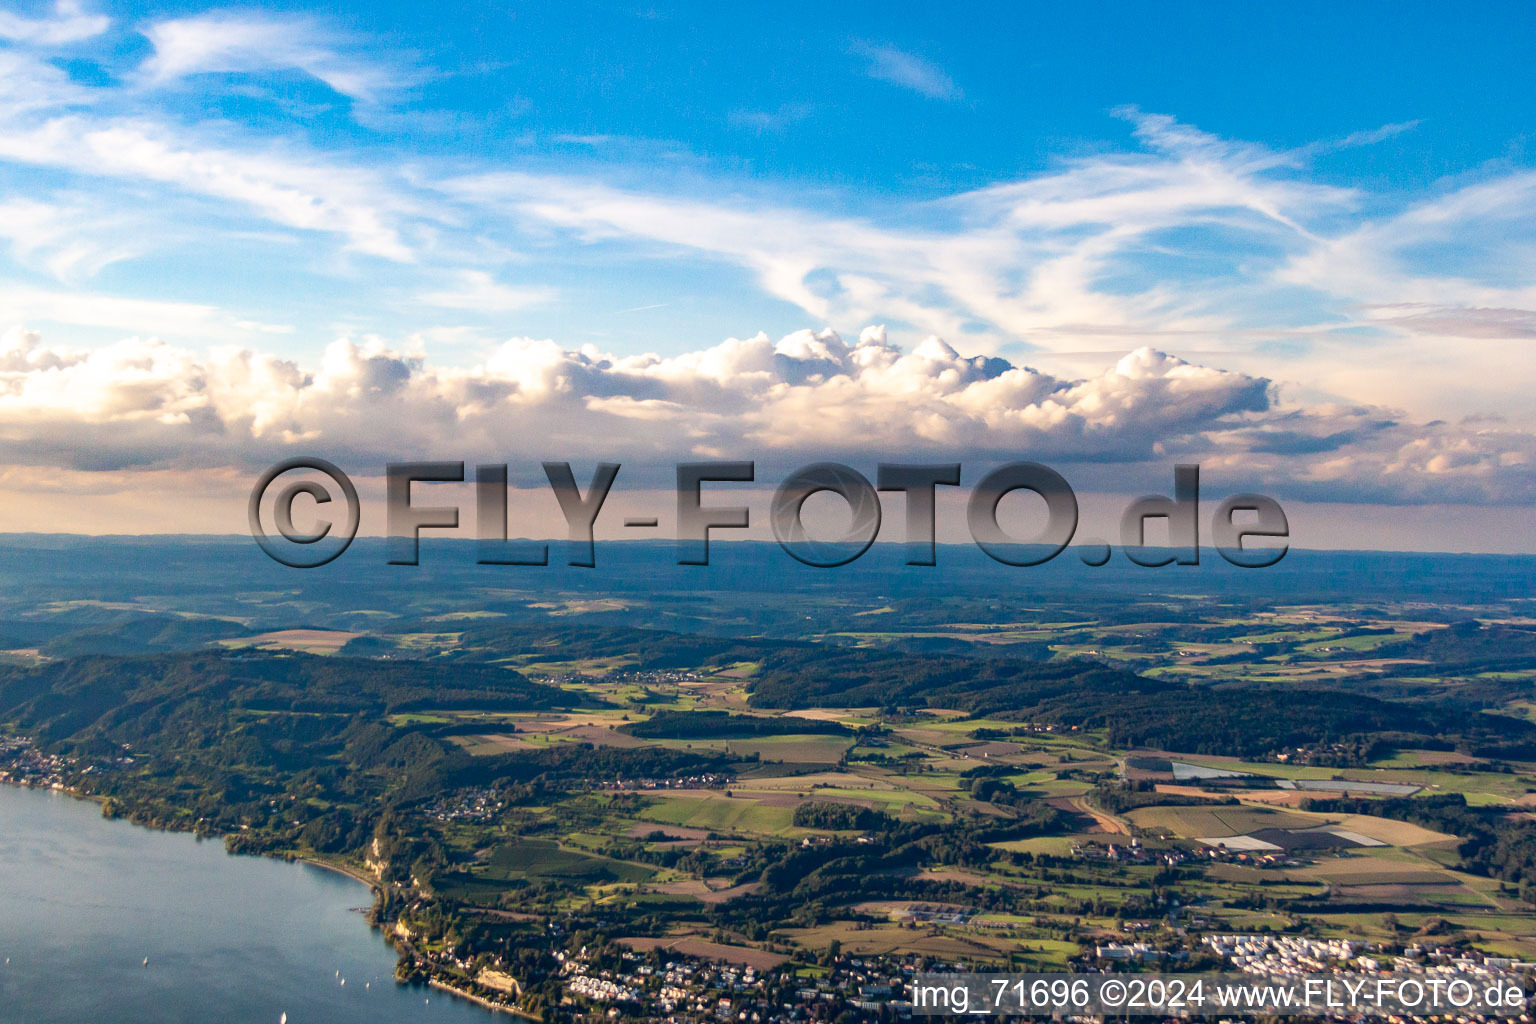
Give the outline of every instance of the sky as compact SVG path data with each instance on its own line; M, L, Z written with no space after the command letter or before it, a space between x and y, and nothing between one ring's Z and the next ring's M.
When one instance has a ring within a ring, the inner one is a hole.
M634 507L661 501L677 461L756 458L766 487L804 461L961 461L968 486L994 465L1022 458L1049 463L1109 511L1147 489L1169 492L1175 462L1199 462L1210 496L1253 489L1286 501L1300 544L1536 552L1536 357L1536 90L1528 62L1536 9L1527 4L1058 5L381 4L222 6L0 2L0 531L241 532L248 489L263 467L292 454L320 455L345 467L374 495L385 462L423 458L502 462L547 517L539 460L620 461Z

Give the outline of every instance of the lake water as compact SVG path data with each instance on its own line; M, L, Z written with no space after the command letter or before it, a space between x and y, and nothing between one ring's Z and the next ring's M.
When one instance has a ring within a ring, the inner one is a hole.
M371 904L369 889L350 878L309 865L226 855L219 840L199 842L188 834L159 832L101 818L97 804L54 793L0 786L0 961L0 1021L10 1024L43 1022L276 1023L284 1012L290 1024L345 1022L489 1022L508 1019L434 989L399 987L392 978L396 956L358 910Z

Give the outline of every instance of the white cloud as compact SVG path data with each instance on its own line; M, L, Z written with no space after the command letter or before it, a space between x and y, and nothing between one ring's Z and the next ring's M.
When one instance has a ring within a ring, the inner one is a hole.
M12 122L40 111L57 112L90 102L96 98L92 92L73 83L62 69L31 54L9 49L0 49L0 122Z
M203 73L247 73L272 70L300 70L325 83L335 92L360 101L375 102L391 91L409 84L415 73L385 67L343 53L329 32L312 19L229 11L218 11L185 18L156 22L142 31L154 47L154 54L138 69L142 81L151 85L163 85Z
M867 59L868 63L865 72L869 77L911 90L931 99L952 101L962 99L964 94L948 74L941 68L930 61L887 44L880 44L864 41L855 41L851 47L852 52Z
M676 356L623 356L525 338L507 340L473 368L442 367L374 341L339 340L311 368L248 349L224 348L200 354L152 340L131 339L91 351L57 348L18 328L0 339L0 440L8 463L108 470L134 466L251 469L296 451L317 452L370 469L400 458L462 458L476 460L617 459L639 475L664 473L675 461L731 455L787 465L831 457L862 465L884 458L995 463L1026 457L1072 465L1074 480L1113 489L1146 475L1165 476L1172 462L1194 460L1228 480L1262 485L1316 500L1511 502L1536 500L1536 437L1496 423L1411 423L1380 407L1282 405L1265 379L1193 364L1144 347L1087 377L1066 379L994 358L962 355L935 337L905 352L872 327L851 345L831 331L799 331L775 342L760 334Z
M376 175L362 168L340 165L321 155L295 147L267 147L264 151L185 142L186 135L153 123L119 118L98 120L74 115L50 119L34 126L0 126L0 157L18 163L55 167L90 176L159 183L182 193L219 199L248 208L272 222L290 228L341 235L351 250L396 261L410 261L415 256L392 222L411 205Z
M203 244L248 230L251 215L284 228L339 236L346 250L406 263L417 257L410 240L402 235L402 225L420 218L422 212L393 169L366 166L295 140L254 139L227 121L192 125L141 111L146 97L130 88L81 86L55 65L25 52L0 49L0 161L58 172L76 196L131 185L159 187L160 195L93 195L117 207L97 225L95 240L76 236L98 254L141 249L137 244L124 245L123 221L146 211L171 224L188 211L176 200L191 196L223 204L224 223ZM197 34L184 25L181 33L170 33L186 45L148 59L156 77L218 65L223 50L203 54L182 37ZM164 233L164 227L144 223L136 234ZM223 23L211 22L194 19L200 32ZM262 59L285 61L280 47ZM89 276L89 258L77 260L83 276ZM247 224L229 225L230 214L246 218ZM236 32L228 45L251 39ZM40 201L36 191L28 191L23 201ZM353 80L333 76L341 86Z
M1442 337L1536 340L1536 310L1528 309L1471 307L1460 306L1446 307L1407 302L1372 306L1367 311L1373 322L1416 333Z
M55 289L0 283L0 322L47 322L116 331L130 330L149 335L165 333L185 338L231 340L240 335L226 316L213 305L125 297L76 289Z
M505 313L547 303L553 300L556 294L553 289L542 287L515 287L498 282L489 274L483 271L465 270L457 273L452 283L447 287L422 293L417 296L418 301L437 307L491 313Z
M1410 407L1426 418L1492 410L1536 425L1524 394L1536 385L1536 364L1502 348L1480 347L1448 362L1442 355L1457 338L1518 341L1536 303L1536 174L1493 170L1468 183L1446 182L1433 197L1406 206L1309 176L1307 148L1284 151L1224 140L1167 117L1125 108L1142 151L1076 157L1045 173L924 203L865 203L860 214L830 213L775 195L728 195L706 188L630 189L564 176L496 172L440 181L437 187L481 216L501 215L522 229L547 228L590 249L605 247L648 261L704 257L747 269L764 292L801 308L811 319L840 325L894 319L901 329L961 338L986 351L1034 349L1040 361L1059 369L1062 355L1144 344L1181 351L1225 351L1231 360L1295 382L1311 394ZM1435 316L1394 315L1409 306L1434 307ZM1385 360L1406 367L1400 375L1375 372ZM1372 132L1325 146L1367 144Z
M82 41L103 34L112 22L107 16L86 14L77 0L57 0L52 18L27 18L13 12L0 10L0 38L18 42L42 46L59 46Z
M1178 228L1247 234L1280 249L1311 245L1297 218L1348 204L1350 193L1322 186L1263 179L1251 156L1230 165L1181 151L1175 160L1152 157L1084 160L1054 174L962 194L920 207L882 211L882 218L834 216L772 202L636 192L562 177L496 173L447 181L444 191L483 210L513 205L523 216L573 233L587 244L621 241L646 242L708 254L751 269L765 290L821 320L846 324L894 316L922 330L955 337L979 324L992 346L1023 337L1038 347L1081 347L1085 336L1160 338L1235 327L1227 289L1206 295L1157 280L1136 291L1103 287L1125 261L1142 256L1156 233ZM1213 239L1206 243L1219 255L1227 242ZM1198 233L1182 244L1199 247Z
M10 244L14 256L18 261L39 263L52 276L64 282L75 283L93 276L106 266L137 255L141 250L124 229L124 218L82 203L52 203L29 199L0 199L0 237Z
M727 119L730 126L746 129L760 134L781 132L811 116L815 110L809 103L783 104L773 110L762 110L740 109L730 112Z

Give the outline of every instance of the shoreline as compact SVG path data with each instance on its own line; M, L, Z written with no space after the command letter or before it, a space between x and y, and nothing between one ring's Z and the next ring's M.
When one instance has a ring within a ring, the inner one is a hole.
M372 890L379 890L381 883L377 880L369 877L354 869L344 865L325 861L308 856L296 855L291 859L296 862L310 865L345 876L367 886ZM258 856L272 856L264 853Z
M382 890L381 883L348 866L308 856L282 852L272 852L232 854L226 851L226 856L255 856L292 863L304 864L343 876L366 886L376 899ZM426 980L427 985L473 1003L490 1012L508 1014L530 1020L540 1020L515 1007L498 1003L429 975ZM0 783L19 790L27 790L44 794L56 794L74 800L102 805L105 799L95 794L82 792L74 787L54 784L37 785L18 779L4 779ZM112 819L125 825L168 834L195 834L188 830L144 824L125 817ZM366 927L389 937L391 932L377 924L369 923Z
M230 856L256 856L307 864L348 877L375 890L380 887L380 882L347 865L280 850L276 852L244 853L229 853ZM0 779L0 784L19 789L58 794L80 801L103 805L106 799L97 794L84 792L74 787L57 784L34 785L23 779ZM157 832L191 834L198 835L194 830L144 824L127 817L113 818L127 824ZM225 833L214 832L205 834L207 838L218 837L222 839Z
M542 1019L528 1014L509 1005L497 1003L468 991L459 988L435 977L430 977L426 980L428 986L448 993L453 996L470 1001L492 1012L500 1012L531 1020L537 1020Z
M347 865L282 851L257 853L232 853L224 851L226 857L260 857L281 862L306 864L365 885L376 897L380 890L379 883ZM38 797L67 798L70 802L90 803L99 807L104 801L101 796L64 785L31 783L17 779L4 779L0 783L13 791L33 793ZM474 1004L479 1010L494 1013L502 1012L532 1020L538 1020L515 1007L500 1003L430 975L423 979L428 986L441 990L449 996ZM124 826L169 836L181 834L195 836L190 830L141 823L126 817L107 818L110 826ZM389 937L388 930L370 922L366 927L371 931L377 931ZM409 987L404 983L397 981L397 987Z
M346 876L373 889L380 888L380 882L347 865L324 860L311 856L281 852L261 852L253 855L267 858L307 864ZM76 800L103 805L106 799L96 794L83 792L76 788L58 784L34 785L22 779L0 779L0 783L18 789L60 794ZM134 826L158 832L197 834L194 830L162 826L148 825L125 817L115 819ZM230 856L250 856L254 854L231 853ZM222 837L226 834L214 832L207 835Z

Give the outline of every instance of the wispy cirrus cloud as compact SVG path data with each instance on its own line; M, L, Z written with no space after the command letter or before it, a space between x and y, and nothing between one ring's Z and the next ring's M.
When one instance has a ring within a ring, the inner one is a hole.
M448 180L438 187L480 209L512 207L527 217L574 233L587 242L646 242L701 252L749 268L765 289L826 323L860 322L892 316L933 334L978 336L994 346L1021 337L1042 348L1082 346L1084 338L1179 337L1237 327L1229 311L1248 305L1231 302L1235 289L1259 293L1273 285L1252 271L1257 249L1271 266L1316 244L1305 222L1352 208L1358 198L1344 189L1268 176L1285 158L1258 148L1229 144L1165 118L1132 112L1137 130L1155 154L1077 161L1054 173L885 212L886 216L834 216L791 205L643 192L562 177L497 172ZM1196 288L1161 279L1155 265L1173 244L1224 272L1214 288L1210 271ZM1149 275L1144 287L1106 286L1116 276ZM1178 243L1164 242L1160 234L1184 231ZM1237 234L1250 240L1234 248Z
M813 114L815 108L809 103L781 104L773 110L760 110L740 109L731 111L728 117L728 123L734 127L746 129L759 133L777 133L805 120Z
M420 78L419 70L345 52L356 48L312 18L263 14L255 11L216 11L203 14L153 23L142 30L155 52L138 68L137 77L144 84L161 86L199 75L297 69L322 82L341 95L372 103Z
M30 18L8 11L0 10L0 39L49 47L75 43L98 36L107 31L111 24L111 19L104 15L86 13L78 0L57 0L52 17Z
M1536 340L1536 310L1520 309L1472 307L1444 307L1421 303L1398 303L1368 307L1367 313L1376 323L1420 334L1443 337Z
M231 145L198 139L199 134L149 119L71 113L45 118L18 118L0 127L0 159L18 164L52 168L97 179L136 181L167 186L178 192L236 204L268 222L292 229L338 235L350 249L391 260L410 261L413 251L391 221L408 207L406 195L385 184L381 176L355 164L339 163L299 144Z
M888 44L857 40L850 45L850 52L867 60L864 72L868 77L910 90L930 99L956 101L963 99L964 94L951 77L938 65L924 58Z
M417 296L418 301L434 306L450 309L505 313L553 301L556 294L552 288L515 287L497 281L487 272L471 270L457 272L452 282L445 287L424 292Z
M0 200L0 239L10 244L14 258L24 262L38 262L53 277L64 283L78 284L93 277L110 264L133 258L142 252L141 244L126 229L113 239L101 228L114 222L124 230L132 222L88 199L65 196L61 202L15 197Z
M19 283L0 283L0 323L13 324L48 322L145 337L174 337L235 344L270 331L258 321L242 320L212 304L126 296L75 287L49 287Z

